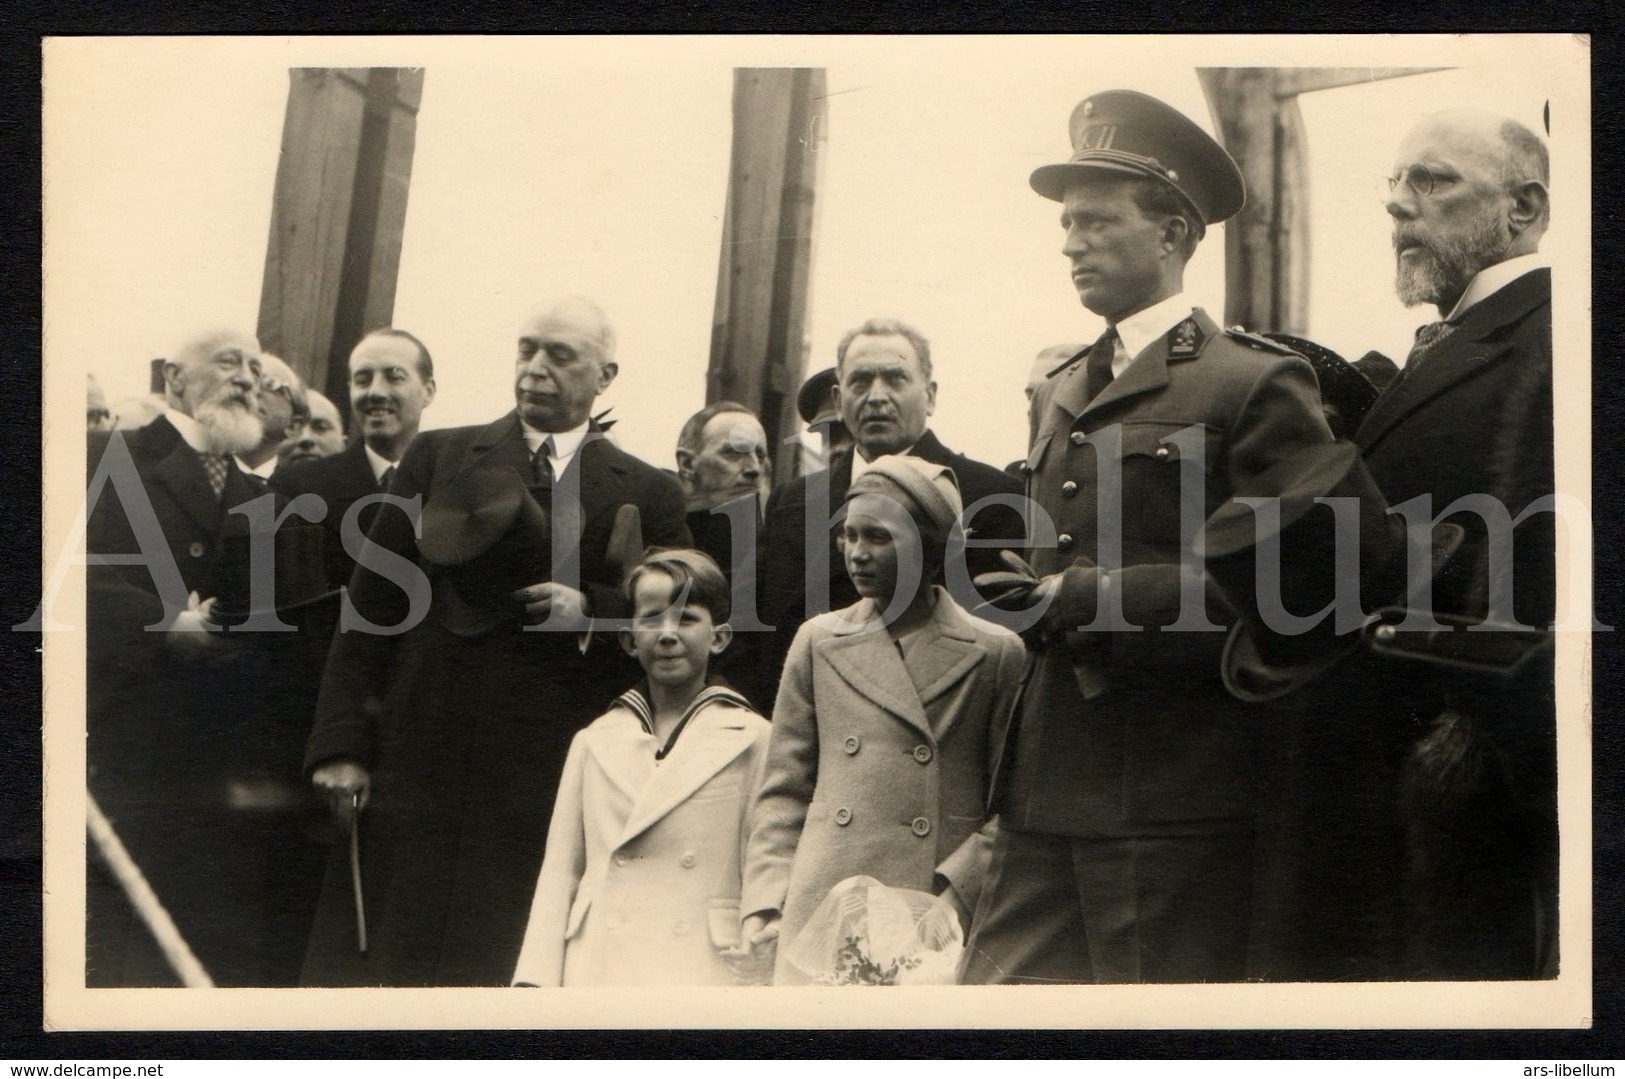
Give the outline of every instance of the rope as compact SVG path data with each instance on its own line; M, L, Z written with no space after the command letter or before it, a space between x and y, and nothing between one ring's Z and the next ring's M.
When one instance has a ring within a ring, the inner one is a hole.
M191 950L92 795L87 791L87 828L92 840L137 914L157 942L166 960L187 988L214 988L213 981Z

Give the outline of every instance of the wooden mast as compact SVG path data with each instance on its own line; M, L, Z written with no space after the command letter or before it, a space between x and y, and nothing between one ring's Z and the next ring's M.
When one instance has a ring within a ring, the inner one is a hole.
M1220 140L1241 167L1247 190L1246 207L1226 225L1226 284L1225 323L1261 332L1307 333L1309 276L1308 186L1305 129L1298 101L1299 94L1428 72L1438 68L1202 68L1197 70Z
M816 184L827 119L824 70L807 68L741 68L734 75L732 150L705 401L735 400L757 411L765 428L779 477L795 464L784 443L800 430L795 401L805 372L807 308L815 222Z
M259 340L268 351L282 357L311 386L322 391L348 416L347 355L362 334L391 323L424 71L420 69L375 68L349 69L290 69L290 89L282 137L258 323Z

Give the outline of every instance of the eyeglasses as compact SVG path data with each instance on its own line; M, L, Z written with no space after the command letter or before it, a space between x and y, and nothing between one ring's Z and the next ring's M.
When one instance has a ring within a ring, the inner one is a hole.
M1377 193L1380 200L1387 202L1396 194L1400 185L1408 186L1418 197L1428 197L1441 188L1460 181L1459 178L1436 173L1423 165L1416 164L1410 166L1397 175L1382 178L1377 185Z

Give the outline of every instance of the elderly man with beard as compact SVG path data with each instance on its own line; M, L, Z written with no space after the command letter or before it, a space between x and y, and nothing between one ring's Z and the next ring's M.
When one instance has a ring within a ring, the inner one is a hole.
M261 494L233 460L261 444L264 430L256 399L261 371L260 347L249 334L220 329L192 338L163 365L167 411L140 430L92 434L88 458L92 474L85 549L93 555L137 556L86 568L88 786L179 931L218 985L264 985L278 982L275 886L283 867L270 864L261 829L264 783L287 763L268 759L263 710L251 705L272 659L264 648L276 634L226 634L209 618L216 598L242 570L228 564L227 548L245 552L249 518L229 511ZM176 985L175 975L98 862L88 872L87 985Z
M368 954L357 954L355 892L347 856L331 862L303 975L308 984L506 985L518 956L562 765L574 733L635 677L635 665L593 621L627 615L619 580L646 545L687 546L681 489L673 478L618 449L592 420L593 403L618 375L615 330L598 305L577 296L538 308L519 328L512 383L516 408L490 424L423 432L401 458L389 494L423 504L419 521L394 506L382 506L368 535L370 547L395 558L362 560L348 588L355 612L370 625L339 632L329 656L306 758L313 784L344 811L360 802L361 873L368 930Z
M1368 469L1391 506L1429 499L1427 513L1464 528L1462 547L1433 586L1431 613L1446 625L1517 622L1526 632L1390 636L1381 650L1358 653L1288 703L1304 716L1297 777L1277 792L1294 807L1304 841L1288 879L1295 889L1270 926L1291 977L1336 978L1496 979L1546 977L1556 974L1557 855L1554 676L1547 629L1555 614L1555 527L1551 512L1527 512L1554 490L1551 271L1537 250L1549 220L1549 161L1542 140L1516 121L1480 112L1456 111L1430 116L1406 135L1380 193L1392 221L1397 294L1408 305L1433 305L1441 318L1420 328L1404 368L1373 405L1355 435ZM1465 647L1463 641L1492 646L1500 656L1474 670L1438 649ZM1519 522L1496 539L1485 516L1456 502L1475 496L1491 499L1490 517ZM1511 607L1493 599L1505 584Z

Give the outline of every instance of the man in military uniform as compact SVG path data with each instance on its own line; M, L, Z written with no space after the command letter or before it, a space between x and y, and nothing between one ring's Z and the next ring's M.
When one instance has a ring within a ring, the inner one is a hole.
M1072 159L1034 171L1034 190L1062 204L1063 247L1080 300L1109 327L1092 348L1044 382L1034 397L1026 493L1056 526L1056 542L1032 551L1035 668L1007 741L993 797L1002 821L988 881L973 923L963 977L970 982L1144 982L1236 980L1246 973L1259 749L1253 718L1220 680L1221 628L1234 617L1188 552L1205 518L1235 496L1279 494L1283 462L1325 456L1333 445L1309 363L1272 341L1219 327L1183 295L1183 270L1207 226L1233 216L1245 201L1241 174L1224 150L1187 118L1155 99L1129 91L1107 91L1080 102L1071 117Z

